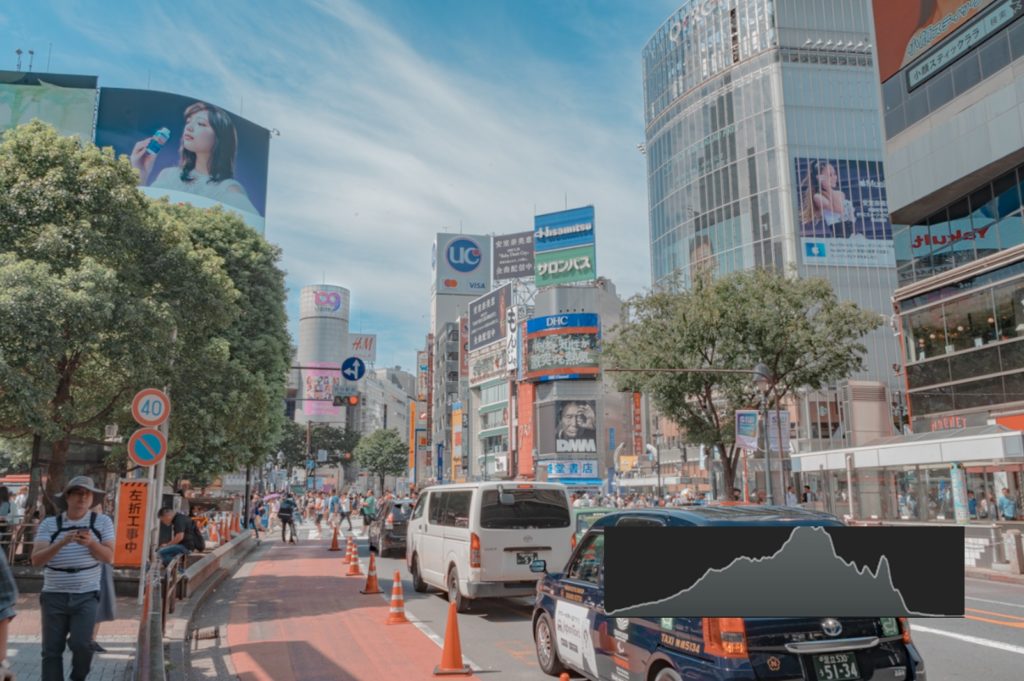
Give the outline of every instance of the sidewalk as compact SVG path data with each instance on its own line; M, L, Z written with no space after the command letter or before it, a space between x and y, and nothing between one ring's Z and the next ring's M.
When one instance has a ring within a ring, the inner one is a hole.
M384 678L433 679L433 668L441 661L441 648L412 624L387 626L392 575L378 575L384 595L363 595L358 592L364 586L367 558L365 539L360 539L362 577L346 577L347 565L342 563L343 552L329 552L330 534L325 530L323 540L305 526L298 545L285 545L278 534L266 540L241 571L219 589L230 589L222 616L227 620L226 641L230 670L241 681L314 681L319 679L373 681ZM218 678L226 671L222 666Z
M118 597L116 610L118 620L102 623L98 641L108 652L94 655L89 681L122 681L135 653L140 607L134 598ZM41 636L39 593L24 593L19 596L16 608L18 614L12 622L9 631L8 654L12 669L20 680L41 679ZM71 655L66 650L64 660L66 674L70 672Z

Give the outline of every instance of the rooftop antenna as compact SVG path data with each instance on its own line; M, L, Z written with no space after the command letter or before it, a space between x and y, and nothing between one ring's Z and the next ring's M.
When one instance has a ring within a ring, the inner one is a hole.
M567 192L565 192L564 195L564 207L567 211Z
M30 49L28 50L29 58L29 62L28 71L32 73L33 66L34 50Z
M17 66L16 64L17 71L21 71L21 67L22 65L21 60L21 56L23 53L21 49L17 48L15 52L17 56Z

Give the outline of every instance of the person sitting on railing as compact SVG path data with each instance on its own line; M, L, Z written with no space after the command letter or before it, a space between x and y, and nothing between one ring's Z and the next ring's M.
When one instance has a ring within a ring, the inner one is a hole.
M84 680L88 676L94 652L91 645L101 585L101 563L112 563L114 548L114 528L111 520L106 514L90 512L90 508L101 501L104 494L88 476L78 476L71 479L55 500L62 505L66 504L66 511L46 518L39 525L32 553L32 565L45 566L43 587L40 597L42 636L42 681L64 681L63 656L66 644L72 653L71 679Z
M176 556L189 554L197 548L193 545L191 527L193 522L186 515L177 512L172 508L162 508L159 513L159 519L161 524L159 532L159 543L157 551L165 568Z

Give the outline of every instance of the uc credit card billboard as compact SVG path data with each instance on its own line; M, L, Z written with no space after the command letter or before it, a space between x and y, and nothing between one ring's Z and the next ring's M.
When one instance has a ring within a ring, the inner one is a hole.
M119 156L127 156L140 175L140 190L153 197L167 197L174 203L189 203L198 207L221 206L236 213L262 235L265 227L267 181L270 132L266 129L211 103L176 94L146 90L101 88L96 127L96 145L102 147L112 147Z
M480 296L490 290L491 280L491 241L490 236L438 233L433 246L432 261L434 277L434 286L438 294L451 294Z
M538 287L595 280L596 276L596 251L594 209L592 205L536 216L534 220L534 273L535 283Z

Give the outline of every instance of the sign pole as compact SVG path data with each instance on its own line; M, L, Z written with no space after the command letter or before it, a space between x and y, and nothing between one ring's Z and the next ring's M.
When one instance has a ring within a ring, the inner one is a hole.
M143 549L142 558L140 566L140 573L139 586L137 598L140 605L143 603L146 578L147 572L149 568L150 536L150 531L143 531ZM143 524L144 529L149 527L151 513L151 504L149 503L154 475L153 466L147 467L147 498L146 511ZM121 498L119 493L117 502L120 509Z

